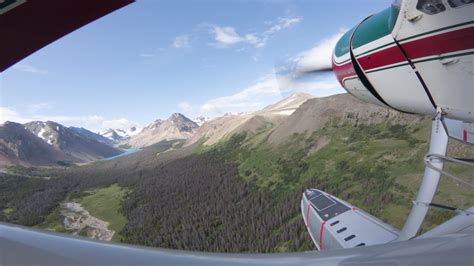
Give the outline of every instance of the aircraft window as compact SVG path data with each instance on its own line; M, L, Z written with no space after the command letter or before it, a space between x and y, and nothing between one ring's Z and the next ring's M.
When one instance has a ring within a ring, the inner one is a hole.
M333 226L339 223L339 221L336 221L332 223L331 222L330 226Z
M356 235L351 235L343 239L346 241L348 241L356 237L354 236Z
M448 0L449 5L454 8L469 4L474 3L474 0Z
M441 0L418 0L418 2L416 8L422 12L428 14L428 15L432 15L445 11L446 9L445 5L443 4ZM470 1L472 0L468 0Z
M344 231L348 229L345 227L342 228L336 231L338 233L344 232Z
M312 204L313 204L318 211L321 211L326 209L336 204L337 203L324 195L321 195L321 196L311 199Z
M356 247L361 246L365 246L367 244L363 243L361 243L355 246L358 246Z

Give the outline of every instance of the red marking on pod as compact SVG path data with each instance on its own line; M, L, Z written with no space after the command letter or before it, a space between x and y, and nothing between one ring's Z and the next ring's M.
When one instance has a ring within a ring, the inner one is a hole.
M464 129L463 132L463 138L464 142L467 142L468 138L467 130Z
M308 201L308 204L306 214L306 227L309 227L309 216L310 204Z
M326 221L323 221L320 228L320 235L319 240L320 246L320 250L323 250L323 236L324 228Z

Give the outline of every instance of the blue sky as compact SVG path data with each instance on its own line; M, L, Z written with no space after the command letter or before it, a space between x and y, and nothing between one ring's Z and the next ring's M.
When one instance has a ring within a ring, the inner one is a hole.
M94 130L110 127L127 127L133 125L143 125L159 118L167 118L172 112L181 112L192 118L199 115L218 116L228 112L251 111L259 109L296 91L305 91L317 96L323 96L343 92L332 75L323 76L300 84L284 86L275 79L274 69L276 65L294 62L303 66L314 66L328 64L332 47L340 34L356 24L365 17L390 6L391 0L357 0L303 1L269 0L255 1L245 0L221 1L217 0L183 1L138 0L137 2L102 18L68 35L37 52L0 74L0 122L7 120L22 122L30 120L52 120L68 125L82 126Z

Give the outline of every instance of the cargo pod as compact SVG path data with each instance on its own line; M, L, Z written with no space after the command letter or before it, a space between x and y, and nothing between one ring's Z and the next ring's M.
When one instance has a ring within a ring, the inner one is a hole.
M365 246L386 243L394 240L398 237L399 233L396 229L367 213L355 207L350 204L322 191L315 189L307 189L303 194L301 204L301 208L305 224L313 241L319 250L327 250Z

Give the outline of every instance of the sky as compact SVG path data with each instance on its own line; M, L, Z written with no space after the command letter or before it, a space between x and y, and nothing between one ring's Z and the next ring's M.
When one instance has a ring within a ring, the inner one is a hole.
M290 66L294 69L310 69L329 65L334 44L342 34L368 16L388 7L392 0L332 0L328 1L252 0L173 0L136 0L138 1L87 25L43 48L0 74L0 124L8 120L22 123L34 120L52 120L68 126L80 126L96 131L108 128L128 128L132 126L142 126L159 118L165 119L175 112L180 112L191 118L199 116L215 117L230 112L246 112L258 110L298 91L306 92L316 96L325 96L344 92L332 74L320 75L289 84L278 69Z

